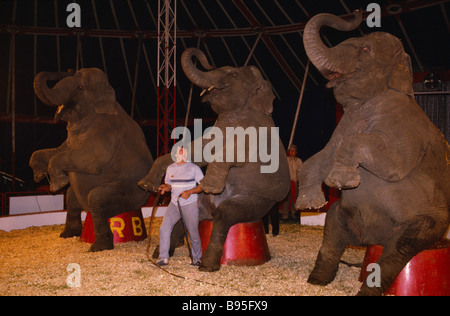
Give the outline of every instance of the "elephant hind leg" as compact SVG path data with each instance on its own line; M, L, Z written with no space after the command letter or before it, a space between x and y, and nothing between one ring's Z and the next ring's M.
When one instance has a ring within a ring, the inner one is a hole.
M91 213L94 229L94 233L95 239L94 243L90 246L89 252L94 252L113 249L114 247L114 236L110 228L108 220L108 216L103 212L98 212L98 209Z
M394 281L397 276L411 259L420 252L429 248L436 242L440 240L445 231L445 223L436 218L426 215L420 215L415 218L414 222L410 224L390 238L384 246L383 252L377 262L380 271L379 282L372 282L368 284L367 280L364 281L358 295L365 296L382 295Z
M95 240L89 251L100 251L114 248L113 241L113 234L109 225L108 218L115 216L122 213L134 210L139 207L137 202L140 202L141 195L146 193L137 188L134 190L128 186L117 184L116 185L110 184L107 186L96 187L95 189L91 190L88 196L88 210L91 214L93 222L94 230Z
M225 243L229 229L235 224L243 222L249 222L261 219L269 210L274 203L275 202L260 198L256 200L255 197L241 195L243 196L231 198L222 202L214 212L213 226L209 243L200 264L199 270L210 272L216 271L220 269L220 260L222 256Z
M322 244L317 257L314 268L309 277L307 282L311 284L324 286L333 281L339 268L339 262L347 244L359 244L355 237L348 230L344 218L340 212L340 202L336 202L327 213Z
M81 213L83 209L71 187L69 187L66 196L66 204L68 209L67 211L65 227L63 231L60 235L60 237L65 238L69 238L81 235L82 229Z

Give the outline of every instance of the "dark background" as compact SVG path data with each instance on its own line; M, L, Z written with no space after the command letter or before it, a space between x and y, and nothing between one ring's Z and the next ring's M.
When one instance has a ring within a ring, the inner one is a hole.
M278 127L283 145L288 145L307 61L302 42L302 26L316 13L328 12L347 17L355 9L365 9L370 1L343 0L339 1L269 0L177 0L177 63L185 47L196 47L198 42L197 34L204 33L199 45L215 66L243 66L262 28L297 25L299 30L282 34L264 33L257 45L249 64L261 68L273 87L275 95L273 118ZM73 1L33 0L2 1L0 7L0 170L12 174L11 133L11 100L9 92L11 25L19 26L19 32L15 35L16 115L25 117L16 123L16 176L26 181L27 185L22 190L35 188L28 160L34 150L59 146L66 138L65 126L46 123L54 115L55 109L43 105L34 95L32 84L35 73L42 71L58 71L76 67L77 36L68 34L66 6ZM323 39L330 45L335 45L347 38L379 31L392 33L403 41L406 52L411 55L414 72L442 72L450 69L450 1L376 1L382 8L381 28L369 28L364 20L357 31L341 32L330 29L323 29ZM81 8L81 27L85 30L97 29L96 16L101 30L144 31L149 35L144 39L139 61L134 118L141 123L151 152L156 157L156 127L141 122L156 118L157 39L150 34L157 34L158 0L95 0L77 1ZM336 125L336 105L333 95L325 86L325 81L311 64L305 86L305 90L293 143L299 147L299 157L305 160L320 150L328 141ZM82 57L79 67L97 67L105 70L119 102L127 112L131 114L132 92L129 78L134 82L139 39L135 37L116 38L106 37L101 38L106 64L103 63L99 37L80 36ZM183 123L191 84L178 66L176 87L177 95L176 117ZM189 118L215 119L215 115L207 105L199 101L200 89L195 86ZM60 35L32 35L25 27L37 27L41 33L47 28L60 30ZM218 30L241 30L235 35L219 36ZM204 122L203 129L212 124ZM122 52L121 40L126 55ZM10 189L4 185L2 190Z

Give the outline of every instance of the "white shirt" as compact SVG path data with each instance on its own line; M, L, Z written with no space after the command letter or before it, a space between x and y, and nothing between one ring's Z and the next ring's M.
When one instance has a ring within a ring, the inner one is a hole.
M300 158L296 157L288 156L287 158L289 166L290 174L291 181L297 182L298 180L298 172L302 166L302 161Z
M172 188L171 193L171 202L176 205L178 197L182 192L196 187L199 182L203 179L204 175L200 168L196 165L190 162L187 162L179 166L177 163L170 164L166 170L165 183L171 185ZM180 205L185 205L197 201L198 197L198 194L191 194L187 200L180 198Z

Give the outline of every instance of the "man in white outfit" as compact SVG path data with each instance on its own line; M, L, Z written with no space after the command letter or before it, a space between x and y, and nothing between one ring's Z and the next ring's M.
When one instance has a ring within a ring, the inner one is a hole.
M303 163L301 159L297 157L297 145L290 145L288 152L288 156L287 158L289 166L290 174L291 185L291 189L288 194L284 201L283 205L282 216L283 220L287 220L291 217L294 217L294 209L298 187L298 173Z
M164 183L158 188L162 194L171 191L171 201L165 213L160 229L160 250L158 265L167 265L169 257L170 237L174 226L180 219L180 211L177 203L179 198L184 224L188 231L191 243L192 261L192 265L199 266L202 253L201 242L198 229L198 193L202 192L201 188L198 184L204 176L200 168L196 165L187 161L187 153L181 146L177 151L176 157L177 161L167 167L165 179Z

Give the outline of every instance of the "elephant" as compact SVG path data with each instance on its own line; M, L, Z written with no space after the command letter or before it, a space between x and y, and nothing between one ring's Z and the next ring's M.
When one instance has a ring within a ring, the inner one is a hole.
M283 145L280 140L271 115L274 97L270 83L263 78L259 70L252 65L238 68L227 66L213 69L202 51L194 48L188 48L182 53L181 64L185 74L191 82L203 89L201 102L208 102L218 117L214 125L215 133L213 138L211 134L204 135L199 147L193 142L188 148L191 157L200 157L192 161L201 167L206 167L205 177L199 182L204 194L199 194L199 203L200 213L212 214L213 226L209 244L202 258L199 270L211 272L219 270L224 244L230 227L238 223L260 220L274 204L286 197L290 186L288 163ZM227 159L207 159L206 155L202 155L213 142L217 142L219 135L228 135L229 128L235 128L250 133L253 129L259 136L257 143L259 154L262 147L271 148L271 155L279 164L269 172L262 171L263 167L268 165L266 159L262 159L251 150L251 142L245 142L245 136L232 143L222 140L223 147L219 146L215 147L215 154L222 153L224 158L228 154ZM167 167L174 161L170 153L156 159L148 175L138 183L140 187L147 190L155 190L159 185ZM201 70L195 66L192 59L195 56L206 71ZM245 159L238 159L239 155L245 155ZM260 136L267 131L266 137Z
M34 89L37 97L48 106L58 106L55 116L55 121L67 121L67 138L63 144L56 148L38 150L33 153L29 163L34 173L34 181L39 182L48 174L50 178L50 188L54 193L69 184L66 197L68 210L64 229L60 236L66 238L80 235L82 230L81 213L83 209L91 214L94 228L95 241L89 250L94 252L114 248L113 235L108 223L109 218L128 211L138 209L148 201L149 193L143 191L135 184L150 171L153 160L141 128L123 109L116 100L115 93L103 71L97 68L82 68L74 73L54 72L41 72L34 78ZM46 81L58 81L53 88L49 88Z
M304 46L310 60L324 77L328 80L327 87L332 89L337 102L343 106L344 113L332 136L324 148L305 162L298 175L300 179L296 209L317 208L326 203L320 186L323 182L328 186L341 190L341 199L332 205L326 216L323 239L314 267L308 279L311 284L326 285L335 278L341 256L347 245L367 246L378 244L385 248L377 263L380 271L380 286L368 286L365 281L359 290L358 295L382 295L413 256L441 239L449 226L450 174L448 163L449 146L442 134L431 122L415 101L412 86L412 71L409 56L405 53L401 41L393 35L382 32L374 32L362 37L350 38L333 47L326 47L319 36L322 25L343 31L354 30L360 23L363 17L359 11L350 22L326 13L314 16L306 25L304 33Z

